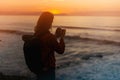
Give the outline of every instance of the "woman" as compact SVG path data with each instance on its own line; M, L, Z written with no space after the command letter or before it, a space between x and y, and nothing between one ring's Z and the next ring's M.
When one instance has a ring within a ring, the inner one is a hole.
M35 32L34 35L39 38L42 44L42 55L43 69L42 73L37 74L38 80L55 80L55 60L56 62L55 58L55 54L54 56L55 51L60 54L63 54L65 49L65 45L64 40L65 30L63 30L60 28L59 27L56 31L56 34L54 35L49 31L52 27L52 23L54 18L54 15L52 13L48 12L43 12L38 20L37 24L35 28ZM60 39L59 40L59 41L56 40Z

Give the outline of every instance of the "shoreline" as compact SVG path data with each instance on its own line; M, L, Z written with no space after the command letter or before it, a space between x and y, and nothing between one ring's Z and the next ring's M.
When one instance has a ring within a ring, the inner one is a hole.
M0 80L28 80L28 77L24 76L19 76L9 75L5 75L2 73L0 73Z
M107 64L107 60L109 60L109 57L119 54L119 46L112 45L108 44L103 44L101 41L100 43L96 41L87 40L70 37L68 37L65 39L66 45L66 50L64 54L62 55L57 54L56 57L56 65L57 63L56 75L58 80L67 80L65 79L74 80L81 80L79 79L75 79L78 77L85 77L85 75L91 75L91 74L96 72L95 69L97 66L100 70L103 65L108 65ZM1 50L0 53L1 63L0 68L0 72L4 73L3 74L4 79L3 80L25 80L29 79L33 80L35 79L34 74L31 73L28 69L24 61L23 52L22 50L23 42L21 38L21 35L12 34L0 33L1 38L0 39L1 40L0 45ZM69 76L70 74L69 73L73 72L74 70L74 74L70 76ZM87 71L90 71L89 74L87 74ZM88 79L83 79L86 80L90 80L88 76ZM104 61L106 61L106 63L104 64ZM2 78L1 76L0 80L2 80ZM102 74L102 73L103 72L99 73ZM98 79L93 79L96 80ZM100 65L99 63L100 61ZM93 78L92 76L91 78ZM76 68L77 67L79 68ZM72 78L69 78L70 77Z

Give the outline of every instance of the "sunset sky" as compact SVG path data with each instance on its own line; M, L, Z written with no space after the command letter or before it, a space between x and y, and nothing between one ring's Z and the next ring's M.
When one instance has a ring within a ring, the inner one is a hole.
M120 13L120 0L0 0L0 14L38 14L39 12L46 11L50 11L54 13L55 14L70 14L68 15L76 14L85 15L94 14L92 15L97 14L119 15Z

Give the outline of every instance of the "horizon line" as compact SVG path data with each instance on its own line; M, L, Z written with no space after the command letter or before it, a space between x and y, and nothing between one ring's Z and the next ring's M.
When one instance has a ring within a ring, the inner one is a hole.
M56 16L120 16L120 14L118 15L108 15L106 14L107 15L100 14L102 15L98 14L92 14L86 15L74 14L65 15L59 14L53 14ZM0 14L1 17L1 15L12 16L40 16L40 14Z
M53 14L56 16L120 16L120 11L115 12L117 11L114 12L112 11L113 12L108 11L110 12L106 11L95 11L97 12L91 11L93 12L85 12L71 13L65 13ZM25 16L29 15L27 16L32 15L37 15L35 16L41 15L42 12L13 12L15 13L11 12L0 12L0 15L27 15Z

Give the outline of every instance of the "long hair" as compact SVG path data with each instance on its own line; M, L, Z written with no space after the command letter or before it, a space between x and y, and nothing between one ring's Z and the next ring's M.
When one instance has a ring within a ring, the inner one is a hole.
M52 26L52 24L54 16L52 13L48 12L43 12L39 18L37 22L37 26L36 24L34 31L35 29L35 34L40 35L38 34L42 34L49 31L49 30Z

